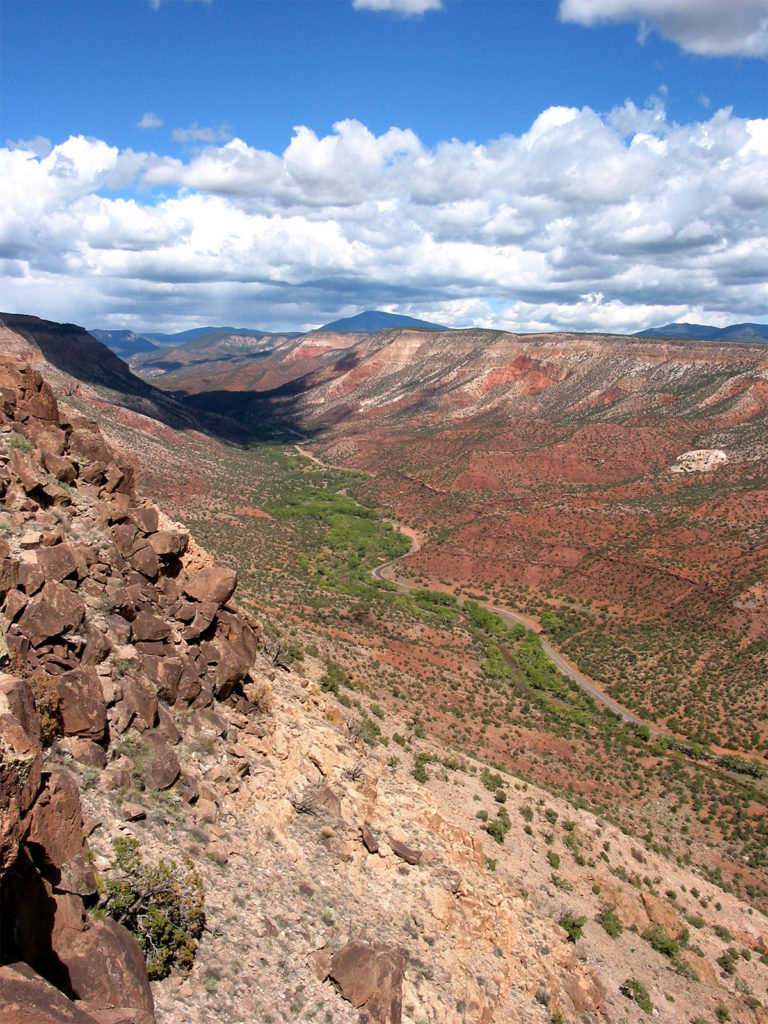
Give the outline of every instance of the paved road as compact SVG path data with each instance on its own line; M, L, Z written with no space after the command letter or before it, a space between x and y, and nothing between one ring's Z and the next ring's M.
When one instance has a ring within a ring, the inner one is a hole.
M545 639L540 638L542 650L560 672L575 683L586 693L628 723L638 726L646 726L652 735L661 737L665 735L661 730L638 717L597 688L593 683L572 666ZM403 592L419 589L416 585L387 577L383 574L401 558L372 569L372 574L377 580L393 584ZM490 604L482 604L485 609L499 616L504 622L523 625L527 629L531 628L531 622L515 612ZM410 551L401 557L403 559L418 550L421 545L411 531L392 520L388 520L395 529L411 538L412 544ZM463 605L463 599L457 599L459 606Z

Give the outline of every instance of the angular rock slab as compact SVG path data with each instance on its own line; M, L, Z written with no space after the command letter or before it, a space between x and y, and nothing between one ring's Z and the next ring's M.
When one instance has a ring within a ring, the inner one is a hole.
M83 1010L61 992L38 975L24 963L4 965L0 970L0 1020L5 1024L97 1024L96 1018Z
M86 1000L92 1008L131 1007L152 1012L154 1007L142 952L135 938L122 926L109 918L96 922L87 930L74 937L68 950L59 954L68 972L71 988L77 998Z
M402 984L406 963L406 955L396 947L372 945L358 942L352 942L333 955L328 977L338 985L342 995L357 1008L364 1007L373 1024L401 1024L402 1014Z
M228 601L234 592L237 585L237 575L233 570L215 566L198 571L183 584L183 592L194 600L202 602L213 602L218 605L223 605Z

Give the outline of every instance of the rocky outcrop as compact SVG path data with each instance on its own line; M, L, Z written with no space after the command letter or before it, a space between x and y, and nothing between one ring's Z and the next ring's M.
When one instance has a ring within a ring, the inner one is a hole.
M3 753L0 789L3 800L2 859L0 863L0 955L5 966L0 967L0 1018L4 1021L68 1021L79 1024L102 1020L96 1011L124 1007L123 1020L135 1024L151 1024L153 1004L141 951L130 933L115 921L89 922L84 901L94 896L97 882L88 858L79 786L74 776L62 769L41 771L43 753L31 690L25 680L7 675L0 677L0 749ZM72 1000L87 1000L87 1011L77 1002Z
M91 420L60 417L55 397L37 370L18 360L0 364L0 581L0 650L10 674L0 675L0 965L0 1016L5 1020L61 1021L147 1024L155 1019L142 951L126 928L111 920L93 921L85 912L96 898L97 884L88 849L78 779L58 760L46 761L46 748L54 741L56 752L102 773L103 787L135 784L159 792L179 784L179 797L192 803L199 793L182 774L173 746L181 738L176 709L204 712L218 697L243 712L251 707L243 688L260 647L259 627L230 604L238 579L231 569L184 564L190 535L166 521L136 493L133 468L120 459ZM134 753L133 759L115 750L118 744Z

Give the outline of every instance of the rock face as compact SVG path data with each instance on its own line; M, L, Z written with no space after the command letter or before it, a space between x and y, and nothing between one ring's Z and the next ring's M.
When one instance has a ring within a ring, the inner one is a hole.
M11 674L0 674L0 960L0 1013L2 1021L57 1021L148 1024L155 1019L142 951L127 929L109 919L88 925L84 900L94 901L97 885L89 858L78 779L59 762L44 766L45 747L56 737L59 752L98 772L115 757L103 780L125 787L134 776L149 790L166 791L180 779L180 765L171 745L182 738L173 707L205 709L218 697L245 711L250 706L241 688L260 648L257 626L228 605L238 581L233 570L183 566L190 536L184 531L160 525L159 511L136 496L133 467L123 463L89 419L60 417L55 397L38 371L21 361L6 360L0 367L0 524L9 540L0 540L0 655L10 660ZM116 757L115 744L131 733L135 760Z
M357 1008L364 1008L373 1024L400 1024L402 1017L402 982L407 958L401 950L352 942L333 955L328 975L339 987L342 995Z

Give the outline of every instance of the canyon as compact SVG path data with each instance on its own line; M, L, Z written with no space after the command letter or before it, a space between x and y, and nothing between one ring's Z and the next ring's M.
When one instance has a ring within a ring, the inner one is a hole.
M22 1021L33 999L41 1020L163 1022L319 1019L347 1021L640 1021L652 1010L661 1021L765 1021L768 933L765 927L765 454L768 355L760 346L559 335L520 338L496 333L393 329L374 335L325 333L281 339L267 352L231 348L154 366L142 382L78 328L2 315L3 634L8 661L2 681L2 877L5 916L0 984L3 1019ZM136 838L146 859L189 857L205 893L205 927L194 936L195 961L147 984L131 941L104 911L103 885L121 878L115 839ZM670 739L649 737L597 707L542 660L539 631L602 688ZM133 972L105 988L106 967L86 978L83 961L108 953L107 931ZM40 737L40 678L55 683L54 736ZM482 616L483 603L514 608L535 628L528 631ZM714 766L690 756L695 742L728 759ZM421 543L412 553L387 518L407 525ZM32 893L52 920L48 928L30 912ZM688 455L723 450L726 460ZM393 563L378 583L370 570ZM414 588L402 595L385 576Z

